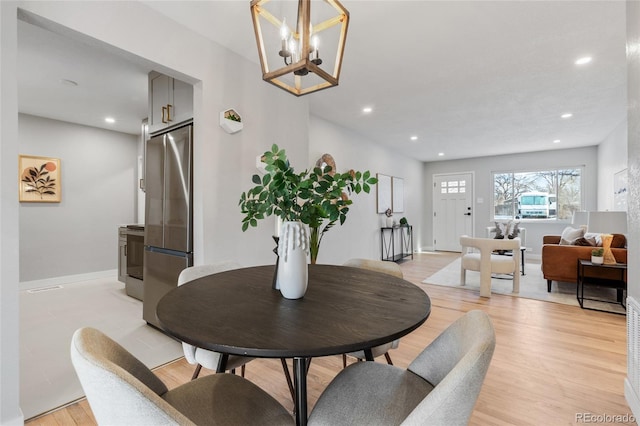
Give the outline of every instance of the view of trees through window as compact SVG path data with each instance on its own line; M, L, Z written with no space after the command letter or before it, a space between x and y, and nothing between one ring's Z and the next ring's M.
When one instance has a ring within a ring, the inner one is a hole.
M494 186L494 220L515 219L551 219L562 220L571 219L574 211L581 210L581 168L550 170L531 172L497 172L493 174Z

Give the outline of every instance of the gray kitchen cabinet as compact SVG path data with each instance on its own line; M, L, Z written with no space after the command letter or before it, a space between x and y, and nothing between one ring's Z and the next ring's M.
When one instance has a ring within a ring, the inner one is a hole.
M126 284L127 272L127 232L126 227L120 227L118 230L119 239L118 237L119 244L118 265L118 280Z
M149 133L152 134L193 118L193 85L154 71L153 71L149 73Z

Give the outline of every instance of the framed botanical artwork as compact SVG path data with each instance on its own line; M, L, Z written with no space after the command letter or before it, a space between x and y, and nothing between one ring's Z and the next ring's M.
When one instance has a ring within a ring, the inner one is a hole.
M386 175L378 173L376 176L378 181L377 182L377 213L385 213L387 209L392 209L392 186L391 188L392 181L391 176Z
M626 168L614 174L614 203L616 211L627 211L627 193L628 183L627 170Z
M392 177L392 207L393 213L399 213L404 211L404 182L402 178L396 177Z
M55 158L19 155L19 202L48 202L55 203L61 201L60 166L60 160Z

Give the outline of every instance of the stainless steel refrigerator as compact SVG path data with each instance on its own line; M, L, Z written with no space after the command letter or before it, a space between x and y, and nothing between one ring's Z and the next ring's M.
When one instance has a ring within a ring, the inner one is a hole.
M185 268L193 265L192 174L192 125L191 124L154 136L146 142L145 170L145 190L146 194L145 217L145 246L143 266L144 293L143 300L143 319L149 324L160 327L156 314L156 308L159 301L167 292L176 287L179 274Z

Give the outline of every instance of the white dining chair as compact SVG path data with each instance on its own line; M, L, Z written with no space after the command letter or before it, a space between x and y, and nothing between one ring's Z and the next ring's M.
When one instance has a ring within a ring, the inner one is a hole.
M346 261L343 265L344 266L356 267L383 273L403 279L403 274L401 269L397 263L377 260L354 258ZM389 354L389 350L398 348L400 340L397 339L391 342L371 348L372 354L374 358L384 355L386 360L389 365L394 365ZM364 351L357 351L342 355L343 359L343 368L345 368L347 364L347 355L362 360L366 359Z
M197 378L200 372L202 367L215 371L222 355L217 352L197 347L182 341L182 345L185 358L189 364L196 365L192 380ZM188 267L181 272L178 278L178 286L185 284L205 276L229 270L242 268L238 263L230 261L224 261L222 262ZM227 370L234 372L237 367L241 367L241 376L244 377L246 363L255 358L230 355L227 362Z

